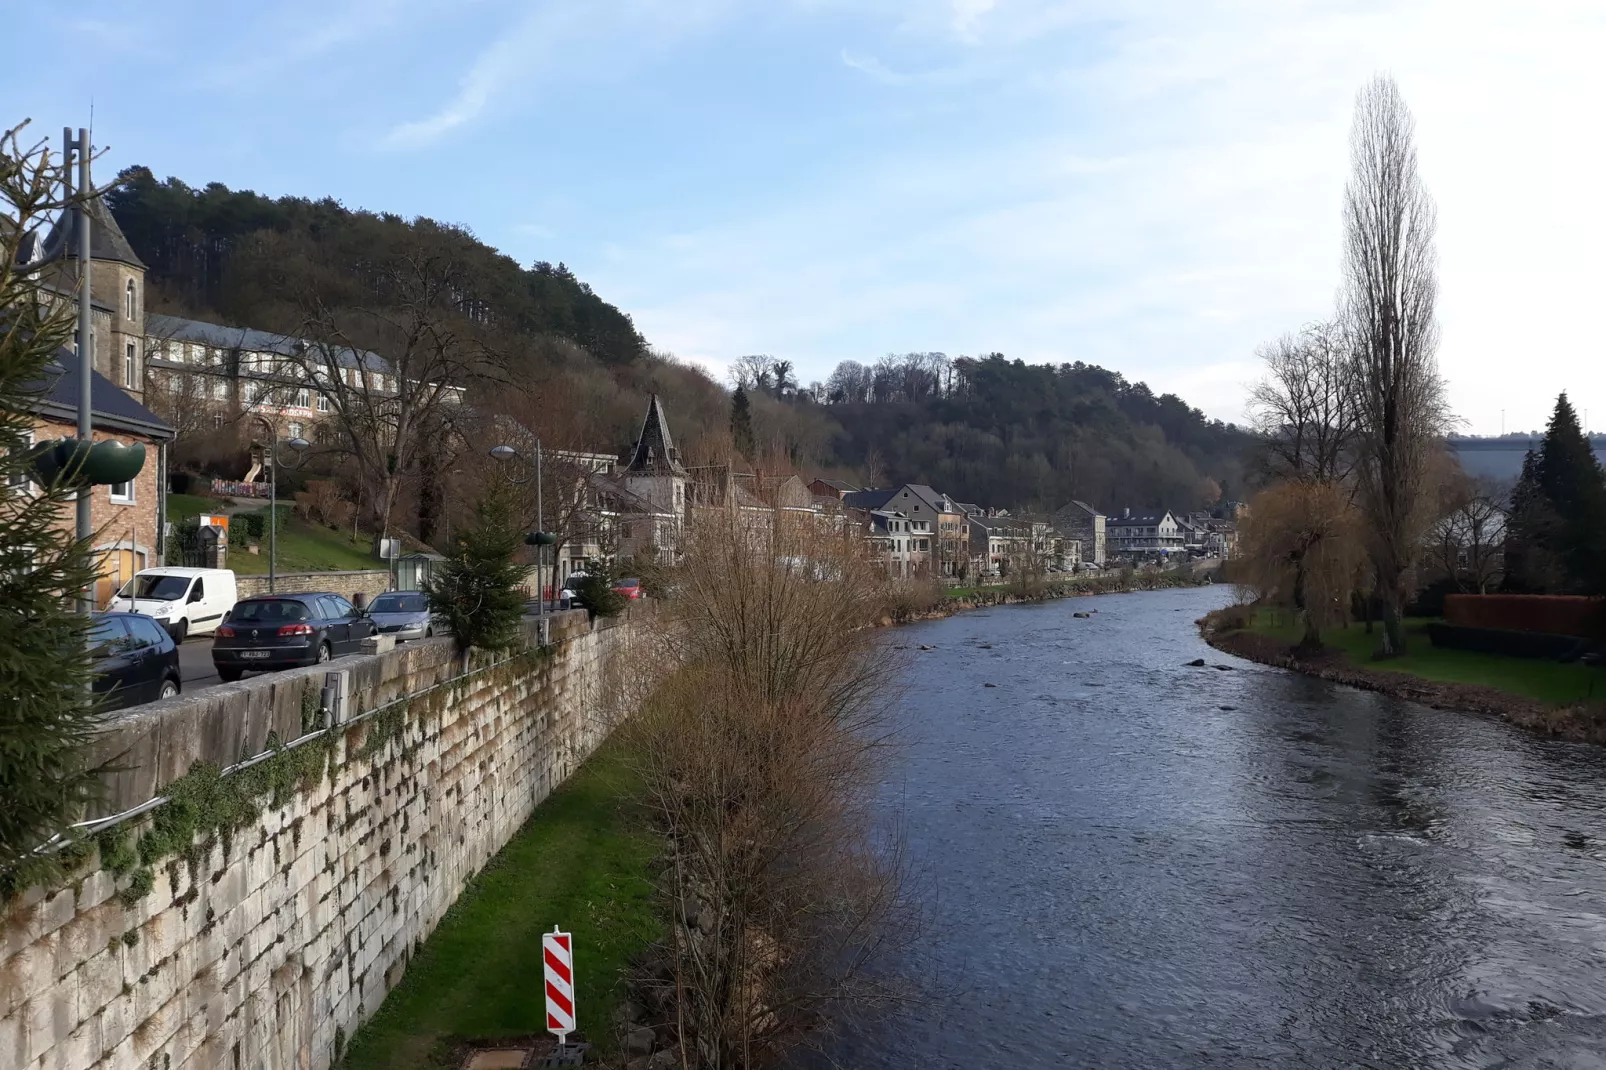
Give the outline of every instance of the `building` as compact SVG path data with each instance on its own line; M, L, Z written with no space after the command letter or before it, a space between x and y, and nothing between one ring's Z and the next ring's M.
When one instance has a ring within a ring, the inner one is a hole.
M967 509L949 497L926 485L906 484L895 488L851 491L844 494L845 503L855 508L868 509L895 510L910 518L928 523L934 540L932 566L940 576L957 577L969 557L969 530L966 524Z
M88 202L91 248L91 349L94 355L93 370L137 402L143 404L145 292L145 265L136 255L101 197ZM22 249L22 261L35 267L40 282L63 301L76 301L79 249L77 212L67 212L59 219L42 243Z
M969 536L970 573L977 575L1007 575L1027 566L1032 558L1032 526L1030 522L1006 515L991 516L973 514L966 517Z
M380 399L398 393L397 378L389 362L372 352L340 348L310 357L306 341L252 328L229 327L175 316L152 315L147 318L145 339L147 354L145 389L153 405L166 411L171 421L188 434L229 425L246 416L262 416L273 426L278 437L316 439L321 424L337 409L332 396L340 388ZM461 388L457 389L453 400L461 400ZM337 374L342 382L337 387L332 381Z
M147 455L140 473L130 483L91 487L91 524L98 537L93 549L100 555L101 573L95 588L96 607L104 607L118 588L140 569L164 563L167 500L165 496L168 449L174 437L173 429L98 371L92 375L91 391L93 440L144 444ZM78 356L68 349L58 354L30 407L35 419L31 438L34 443L76 437L80 393ZM76 531L76 505L67 505L59 522L63 531ZM17 486L11 491L26 493L26 486Z
M1058 510L1054 515L1056 526L1064 535L1079 541L1081 559L1100 567L1105 566L1108 549L1108 518L1092 506L1079 500L1074 500Z
M858 491L862 489L842 480L817 478L808 483L808 490L815 496L829 497L841 501L846 494Z
M931 568L932 533L931 522L925 519L914 519L894 509L866 509L868 520L868 535L872 557L884 563L890 576L906 578L927 574Z
M1107 517L1107 554L1112 557L1125 557L1178 554L1185 552L1184 536L1175 518L1169 510L1148 514L1132 514L1125 509L1120 517Z

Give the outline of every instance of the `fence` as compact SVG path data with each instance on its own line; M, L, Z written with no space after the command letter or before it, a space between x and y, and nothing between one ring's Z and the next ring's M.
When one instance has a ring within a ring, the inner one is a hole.
M1447 623L1455 627L1489 629L1588 638L1606 637L1606 600L1577 596L1541 595L1482 595L1452 594L1445 597L1444 615Z

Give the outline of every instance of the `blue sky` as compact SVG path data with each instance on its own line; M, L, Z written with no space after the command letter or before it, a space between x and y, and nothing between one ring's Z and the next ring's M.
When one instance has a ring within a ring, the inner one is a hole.
M561 260L632 315L654 345L716 370L742 352L790 357L807 378L823 378L837 361L919 349L1099 363L1179 394L1220 418L1239 419L1257 344L1329 311L1339 283L1339 213L1353 94L1377 70L1396 75L1418 118L1423 174L1440 207L1442 365L1457 412L1478 432L1538 427L1563 387L1606 427L1606 368L1594 314L1606 286L1600 102L1606 98L1606 5L1594 0L1310 0L581 0L263 0L251 5L198 0L90 1L7 12L22 49L0 110L52 135L93 115L103 178L133 162L188 181L340 199L349 205L457 221L520 261ZM86 49L85 78L63 73L69 41Z

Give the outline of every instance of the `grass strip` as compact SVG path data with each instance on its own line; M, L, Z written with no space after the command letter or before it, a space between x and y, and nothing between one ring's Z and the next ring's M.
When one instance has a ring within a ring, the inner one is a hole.
M578 1025L586 1037L603 1048L610 1044L610 1016L623 995L622 977L631 957L645 949L663 930L654 908L649 863L662 846L648 833L640 809L640 786L617 741L602 747L534 812L530 820L469 885L410 964L404 979L355 1038L341 1065L348 1070L411 1070L454 1065L444 1060L454 1041L537 1035L545 1029L540 936L557 925L573 933Z
M1426 631L1429 618L1408 618L1405 623L1407 654L1397 658L1374 660L1381 624L1374 624L1374 634L1367 634L1362 622L1322 632L1323 646L1342 655L1354 666L1405 674L1436 682L1482 685L1527 698L1562 706L1606 697L1606 671L1541 659L1519 658L1432 646ZM1292 614L1261 609L1250 628L1253 632L1294 643L1302 636Z

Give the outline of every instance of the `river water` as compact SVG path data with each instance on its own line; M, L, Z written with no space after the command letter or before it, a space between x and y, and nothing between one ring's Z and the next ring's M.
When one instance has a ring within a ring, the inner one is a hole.
M1539 739L1487 718L1437 711L1235 660L1205 646L1192 623L1230 594L1218 587L1080 599L979 611L898 630L890 640L909 649L908 689L897 714L903 745L885 789L885 808L903 824L926 921L893 965L922 987L922 1001L843 1040L833 1053L842 1066L871 1068L1444 1067L1606 1067L1606 750ZM1184 666L1197 656L1232 670Z

